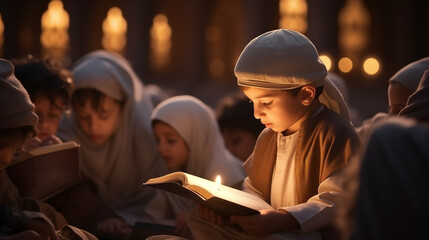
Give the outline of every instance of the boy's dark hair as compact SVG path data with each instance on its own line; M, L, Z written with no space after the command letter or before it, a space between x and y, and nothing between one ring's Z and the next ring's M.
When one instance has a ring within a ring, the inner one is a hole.
M17 144L19 148L23 146L21 145L24 145L25 141L35 136L36 136L36 130L34 126L26 126L22 127L13 128L5 129L0 129L0 148L2 148L13 144ZM12 141L16 141L16 143L14 142Z
M63 68L59 62L53 59L46 58L44 59L37 59L30 55L28 57L21 59L16 59L12 61L15 67L15 76L22 84L27 91L32 101L41 96L48 98L51 104L56 104L55 100L59 97L63 100L66 106L68 106L70 96L73 85L72 84L71 72ZM62 108L62 106L58 106L56 107Z
M72 96L71 101L72 105L75 106L83 107L87 101L91 100L92 105L91 107L99 113L103 113L105 110L102 105L102 101L106 96L106 95L99 91L93 88L80 88L75 91ZM120 104L122 109L124 102L122 101L118 101L114 100L119 104Z
M220 129L220 130L227 129L241 129L249 132L256 137L258 137L260 133L264 128L265 126L260 123L253 115L253 105L249 101L247 97L241 92L237 92L230 95L222 99L219 103L217 107L217 119Z

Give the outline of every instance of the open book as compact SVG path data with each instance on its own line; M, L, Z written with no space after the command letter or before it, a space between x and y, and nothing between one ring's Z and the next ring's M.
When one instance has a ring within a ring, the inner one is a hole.
M171 192L196 201L220 214L227 216L238 215L247 215L260 214L259 210L266 209L273 209L270 205L258 196L242 191L199 177L183 172L175 172L156 178L150 179L142 185L161 189L165 191Z
M13 161L11 165L6 168L6 171L12 181L18 188L20 196L35 198L41 200L45 200L63 191L77 183L81 180L80 161L80 145L73 141L63 143L44 146L31 149L22 153Z

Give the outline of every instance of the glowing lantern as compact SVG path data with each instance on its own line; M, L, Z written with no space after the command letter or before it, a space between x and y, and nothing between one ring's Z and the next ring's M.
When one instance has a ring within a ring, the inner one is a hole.
M0 54L1 56L1 52L4 40L4 24L2 20L1 13L0 15Z
M339 60L338 65L339 70L345 73L346 73L350 72L353 68L353 63L351 59L346 57L344 57Z
M68 31L69 25L69 16L67 12L63 7L63 3L59 0L51 0L48 5L48 9L43 13L41 20L42 34L41 32L40 40L46 54L48 54L59 59L63 58L68 47L69 39Z
M369 37L370 19L370 15L363 4L361 0L347 0L344 8L340 10L339 17L339 41L340 47L344 55L351 57L353 60L359 57L362 52L367 46Z
M153 24L150 30L150 58L152 66L156 69L162 69L168 66L170 62L170 54L172 46L172 42L171 38L172 36L172 32L171 28L168 23L168 18L163 14L157 14L153 20Z
M328 72L329 71L330 71L332 66L332 62L329 56L325 55L320 55L319 57L324 64Z
M374 75L379 72L380 66L379 61L377 59L373 58L368 58L364 61L363 68L365 72L366 73L370 75Z
M289 29L295 30L304 34L307 30L308 25L307 22L307 2L304 0L280 0L279 5L279 11L280 15L279 26L280 28Z
M102 26L103 34L102 40L102 44L105 49L117 52L121 52L125 49L126 43L127 22L123 16L121 9L117 7L113 7L109 9L106 17L103 22Z

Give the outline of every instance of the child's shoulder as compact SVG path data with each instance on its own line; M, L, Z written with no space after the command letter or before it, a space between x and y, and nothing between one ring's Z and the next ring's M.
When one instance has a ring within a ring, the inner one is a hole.
M329 131L333 131L334 133L343 132L349 132L353 134L357 134L350 121L348 121L341 116L332 111L327 108L326 108L318 115L320 115L319 117L315 117L312 121L314 121L314 125L318 128L322 130Z

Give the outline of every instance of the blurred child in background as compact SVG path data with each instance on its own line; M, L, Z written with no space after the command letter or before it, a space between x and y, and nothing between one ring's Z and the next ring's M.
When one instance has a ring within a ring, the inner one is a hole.
M262 130L266 127L253 117L253 107L248 98L240 91L231 94L221 99L216 110L218 124L225 142L226 148L234 155L239 158L244 162L249 157L253 150L257 139Z

